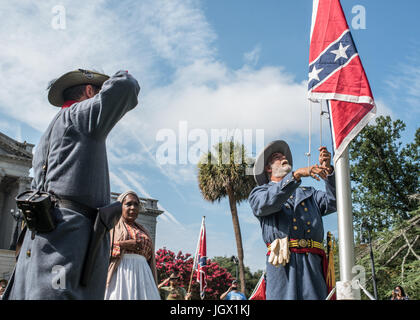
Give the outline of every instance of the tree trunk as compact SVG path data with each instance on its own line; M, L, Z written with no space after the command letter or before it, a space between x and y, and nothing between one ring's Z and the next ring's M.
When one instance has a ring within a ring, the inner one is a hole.
M233 225L236 241L237 249L239 264L239 277L241 287L241 291L245 294L245 269L243 260L244 258L242 240L239 221L237 211L236 200L233 193L231 186L229 186L226 188L228 196L232 218Z

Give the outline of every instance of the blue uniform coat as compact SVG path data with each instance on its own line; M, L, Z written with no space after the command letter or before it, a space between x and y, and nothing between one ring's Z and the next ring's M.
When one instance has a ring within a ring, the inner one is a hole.
M288 239L311 239L322 243L324 235L322 216L329 214L336 211L335 184L334 172L325 179L326 192L317 190L312 187L300 187L301 181L296 181L290 171L279 183L271 182L254 188L249 197L249 202L255 216L259 219L262 230L263 241L267 244L278 238L290 237ZM322 268L322 260L320 256L312 253L305 254L290 252L290 262L285 266L276 267L269 263L267 256L266 269L266 300L309 300L325 299L327 295L327 289Z
M93 98L76 103L68 108L60 110L57 120L53 126L50 141L50 149L48 161L48 171L46 177L46 191L72 199L87 206L96 208L108 205L110 201L110 187L106 147L106 137L114 126L127 112L135 107L138 102L137 98L140 88L137 81L125 71L119 71L104 83L100 92ZM82 214L69 209L55 208L54 213L56 228L53 232L36 234L35 239L31 240L31 232L26 233L17 262L5 294L5 299L103 299L104 295L109 259L109 233L103 240L92 277L87 287L82 287L79 282L92 228L92 222ZM39 188L41 184L41 171L47 148L47 130L38 144L33 160L34 177L32 188Z

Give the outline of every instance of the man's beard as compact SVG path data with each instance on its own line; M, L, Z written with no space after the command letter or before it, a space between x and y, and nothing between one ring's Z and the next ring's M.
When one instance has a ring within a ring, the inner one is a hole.
M272 171L271 176L274 177L278 178L282 178L288 174L290 171L291 173L292 168L290 164L289 164L282 165L272 165Z

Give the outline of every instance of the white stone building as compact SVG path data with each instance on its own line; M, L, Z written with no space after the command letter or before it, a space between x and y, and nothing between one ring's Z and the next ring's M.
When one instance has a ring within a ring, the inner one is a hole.
M25 142L21 143L1 133L0 134L0 279L4 278L8 279L14 266L15 258L14 251L9 250L11 244L16 231L20 230L20 224L13 218L12 213L17 211L15 198L19 193L29 189L32 180L29 176L29 172L32 165L32 150L34 146Z

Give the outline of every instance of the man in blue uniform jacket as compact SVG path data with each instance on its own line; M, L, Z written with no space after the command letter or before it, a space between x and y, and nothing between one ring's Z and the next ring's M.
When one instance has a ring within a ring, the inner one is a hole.
M320 148L319 165L314 165L292 171L292 156L288 144L280 139L269 144L257 158L254 168L254 177L258 185L252 191L249 197L249 202L255 216L259 219L262 230L262 237L268 248L266 268L266 300L312 300L325 299L327 295L327 288L324 274L326 270L325 252L322 248L324 233L322 217L336 211L335 183L334 170L330 163L331 155L324 146ZM311 177L319 181L324 179L327 192L317 190L312 187L300 187L302 177Z

